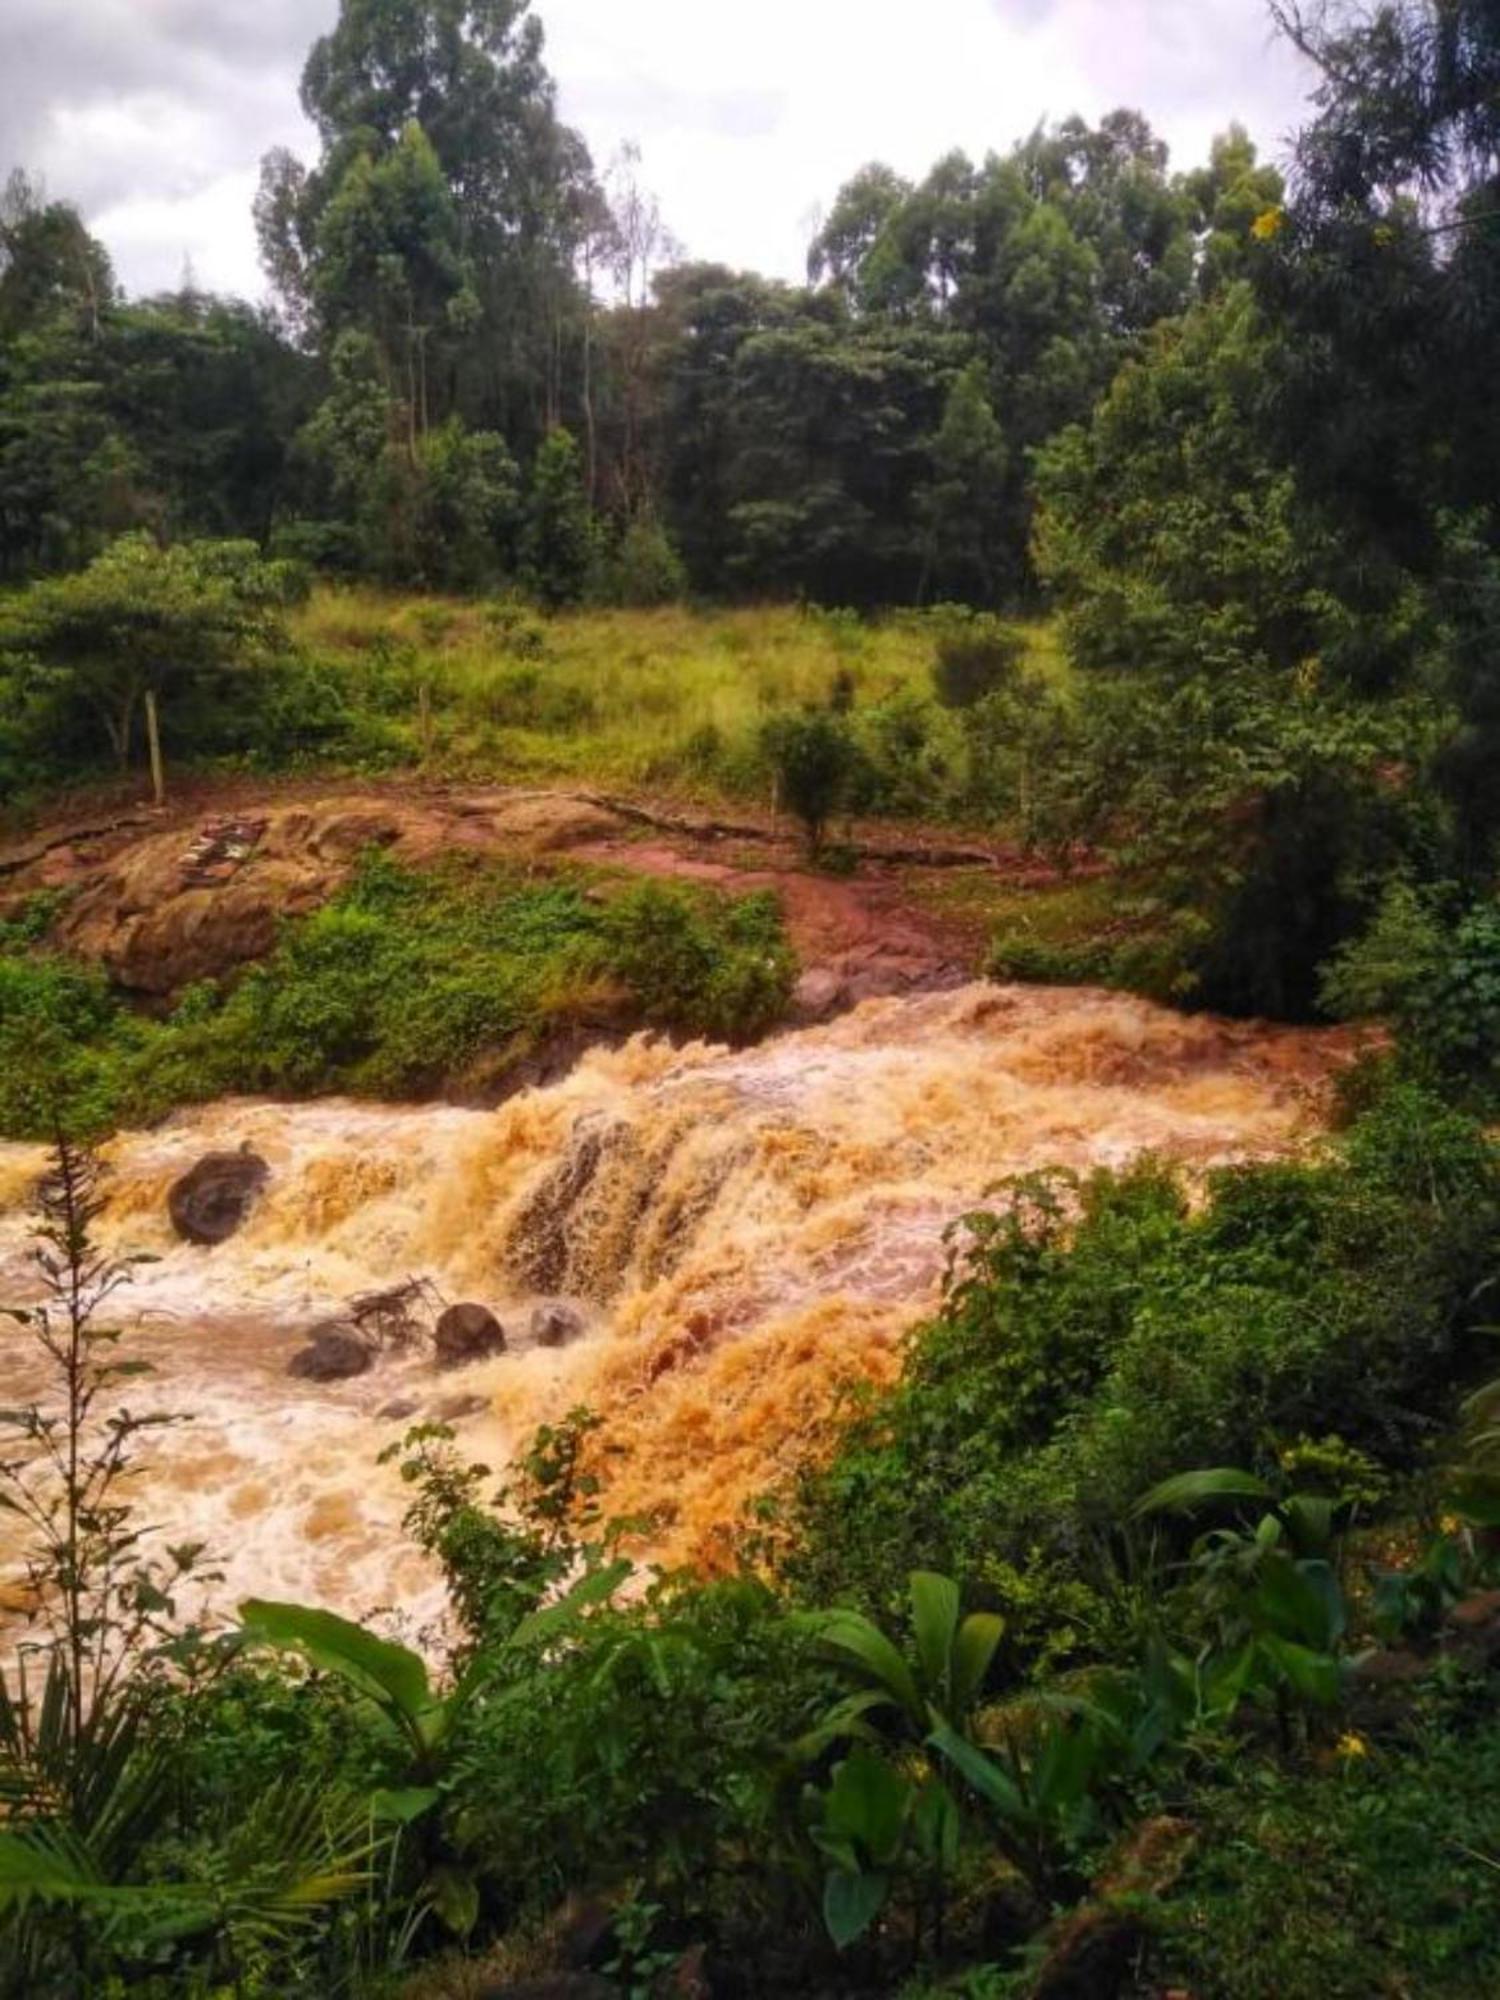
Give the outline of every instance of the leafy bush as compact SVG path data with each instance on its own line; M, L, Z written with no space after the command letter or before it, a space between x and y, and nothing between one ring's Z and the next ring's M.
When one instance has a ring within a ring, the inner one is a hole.
M608 966L627 986L650 1020L732 1041L753 1039L774 1024L785 1011L795 977L795 962L785 942L777 899L765 892L715 904L664 884L645 882L623 893L606 912L604 928Z
M820 850L829 819L846 803L858 764L858 753L853 736L843 718L827 711L813 711L798 715L774 716L761 727L761 748L775 775L780 800L802 823L811 853Z
M938 639L932 671L933 687L939 701L950 708L969 709L990 695L1010 689L1018 679L1027 648L1023 635L994 618L983 614L953 617Z
M687 574L681 559L668 534L658 521L648 516L635 518L627 526L606 568L605 591L612 602L635 607L650 607L679 601L687 592Z
M1500 906L1483 902L1448 916L1437 893L1422 894L1400 880L1387 891L1369 928L1331 960L1322 977L1321 997L1328 1010L1346 1019L1383 1015L1394 1021L1404 1058L1420 1073L1483 1104L1492 1104L1500 1087Z
M553 1024L585 1017L638 1020L695 1034L742 1040L764 1031L784 1010L796 971L774 898L760 894L733 903L684 885L633 885L602 907L585 896L578 878L453 868L418 876L376 855L324 908L288 928L275 952L224 994L205 987L187 994L165 1024L134 1015L117 999L101 972L42 949L0 953L0 1132L46 1137L59 1106L81 1132L150 1120L174 1105L233 1089L307 1094L329 1089L376 1095L421 1096L450 1085L501 1085L509 1064Z
M1190 1209L1178 1177L1147 1161L1120 1173L1033 1177L1008 1185L1003 1207L969 1218L955 1235L953 1267L941 1316L914 1336L903 1382L891 1398L856 1418L831 1463L803 1475L791 1499L789 1575L815 1595L850 1591L876 1609L891 1606L907 1567L937 1562L1006 1611L1009 1643L1021 1661L1120 1645L1132 1622L1130 1505L1153 1483L1181 1468L1185 1440L1198 1463L1275 1470L1279 1442L1324 1433L1334 1411L1341 1438L1390 1471L1417 1465L1476 1359L1471 1338L1500 1239L1500 1182L1494 1149L1474 1126L1407 1086L1393 1090L1325 1160L1307 1165L1250 1165L1211 1175L1202 1208Z

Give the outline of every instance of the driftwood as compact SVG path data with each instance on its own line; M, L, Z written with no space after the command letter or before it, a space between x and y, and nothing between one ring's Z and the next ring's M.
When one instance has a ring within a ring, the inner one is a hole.
M427 1322L441 1313L447 1303L429 1279L412 1277L393 1286L355 1296L348 1304L348 1318L364 1337L377 1347L403 1350L415 1344L427 1332Z

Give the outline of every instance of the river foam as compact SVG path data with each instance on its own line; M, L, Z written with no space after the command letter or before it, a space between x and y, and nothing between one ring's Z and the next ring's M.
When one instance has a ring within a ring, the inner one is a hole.
M392 1605L418 1626L436 1608L436 1579L400 1535L401 1488L375 1455L403 1426L379 1414L394 1400L430 1412L457 1394L482 1405L461 1423L464 1447L496 1467L535 1424L584 1402L605 1417L599 1460L610 1510L651 1520L650 1546L670 1559L714 1560L745 1503L819 1442L840 1384L895 1374L900 1332L939 1296L946 1228L1002 1176L1053 1163L1084 1169L1154 1151L1194 1167L1289 1149L1318 1129L1330 1078L1351 1051L1348 1035L1188 1017L1118 993L972 985L945 993L872 1001L829 1025L788 1033L753 1049L675 1048L647 1037L588 1056L568 1079L487 1112L445 1107L223 1100L113 1141L102 1240L113 1255L147 1254L115 1315L158 1371L139 1400L190 1413L194 1421L163 1435L141 1488L143 1510L167 1534L206 1540L225 1572L221 1603L249 1590L321 1601L355 1613ZM420 1354L385 1355L368 1376L324 1387L287 1378L284 1364L309 1325L337 1314L352 1295L412 1278L493 1307L512 1334L508 1353L440 1377ZM272 1180L240 1234L213 1250L178 1242L166 1216L169 1184L201 1154L248 1144L267 1159ZM0 1298L26 1293L27 1192L44 1157L37 1148L0 1147ZM540 1298L575 1303L586 1331L563 1351L532 1345L526 1328ZM19 1328L0 1335L0 1399L31 1394L34 1371Z

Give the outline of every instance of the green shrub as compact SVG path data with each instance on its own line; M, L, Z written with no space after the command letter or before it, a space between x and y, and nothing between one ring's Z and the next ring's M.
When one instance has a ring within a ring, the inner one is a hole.
M331 903L287 929L275 951L227 992L192 988L164 1024L124 1008L101 972L50 952L0 949L0 1132L45 1137L59 1108L80 1131L151 1121L175 1104L236 1090L306 1095L330 1089L377 1096L423 1096L447 1086L478 1087L502 1073L511 1055L554 1023L626 998L633 1018L685 1032L741 1041L762 1033L783 1014L796 971L774 898L762 894L731 902L686 885L633 884L602 907L585 896L577 876L525 877L507 870L454 867L419 876L374 855Z
M795 975L795 962L785 944L777 901L766 892L719 904L676 886L646 882L631 888L612 904L605 917L606 960L611 973L623 980L650 1020L735 1042L755 1038L784 1014Z
M1483 1105L1493 1103L1500 1092L1500 906L1482 902L1449 916L1438 893L1421 894L1403 881L1390 886L1369 928L1331 960L1322 974L1321 999L1328 1010L1343 1018L1388 1017L1396 1027L1402 1054L1411 1067Z
M965 617L953 617L938 639L932 670L933 691L944 706L968 710L987 697L1015 686L1028 648L1024 635L989 615L977 614Z
M605 582L606 593L613 602L632 607L651 607L680 601L687 592L687 575L680 556L662 525L652 517L639 517L629 522L607 567Z
M1233 1781L1199 1801L1206 1818L1196 1862L1166 1906L1163 1934L1152 1956L1150 1990L1177 1988L1229 2000L1363 2000L1382 1993L1441 1994L1448 2000L1484 2000L1500 1988L1500 1949L1493 1920L1497 1788L1500 1784L1500 1731L1487 1719L1472 1731L1423 1727L1409 1745L1382 1750L1356 1738L1330 1771L1293 1775L1234 1763Z
M844 719L828 711L812 711L799 715L774 716L761 727L761 750L775 774L780 801L802 822L810 852L819 851L829 819L846 803L859 764L855 741Z
M925 1561L949 1570L1006 1610L1018 1660L1119 1648L1135 1611L1121 1580L1134 1559L1124 1519L1137 1496L1185 1463L1276 1468L1281 1444L1330 1429L1388 1473L1416 1467L1481 1356L1474 1334L1500 1242L1500 1189L1494 1148L1474 1126L1408 1086L1389 1094L1326 1159L1310 1164L1248 1165L1211 1175L1202 1207L1190 1210L1178 1177L1149 1162L1089 1177L1035 1176L1007 1185L1003 1206L968 1219L959 1231L943 1312L914 1336L901 1387L854 1420L831 1463L803 1475L791 1496L789 1575L817 1596L850 1591L875 1608L889 1608L907 1569Z

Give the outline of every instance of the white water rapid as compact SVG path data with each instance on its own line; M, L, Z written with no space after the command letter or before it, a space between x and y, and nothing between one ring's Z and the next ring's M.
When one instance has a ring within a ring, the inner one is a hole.
M1002 1175L1046 1164L1116 1164L1149 1149L1196 1166L1293 1147L1317 1129L1329 1078L1350 1049L1345 1035L1228 1023L1105 992L972 985L947 993L869 1002L831 1025L790 1033L747 1052L637 1040L495 1110L223 1100L112 1142L103 1245L113 1254L149 1253L113 1314L157 1372L131 1399L192 1416L155 1443L138 1502L162 1534L206 1541L226 1575L214 1598L226 1612L248 1590L324 1603L357 1615L394 1606L418 1627L435 1606L435 1580L399 1532L403 1492L375 1455L404 1425L378 1414L394 1401L414 1401L425 1416L458 1395L483 1401L459 1426L465 1449L496 1467L534 1424L583 1401L604 1415L605 1501L612 1512L651 1517L659 1553L710 1561L744 1504L817 1440L839 1380L893 1374L896 1335L937 1298L945 1227ZM368 1375L328 1386L288 1378L284 1365L311 1324L335 1316L352 1295L413 1277L494 1308L511 1336L508 1353L440 1376L420 1354L386 1355ZM178 1242L167 1218L166 1189L200 1155L247 1143L270 1164L269 1188L237 1236L212 1250ZM28 1198L44 1153L0 1145L0 1303L30 1294ZM583 1337L562 1351L529 1344L529 1311L541 1299L571 1299L587 1318ZM36 1369L23 1328L0 1321L0 1404L33 1394Z

